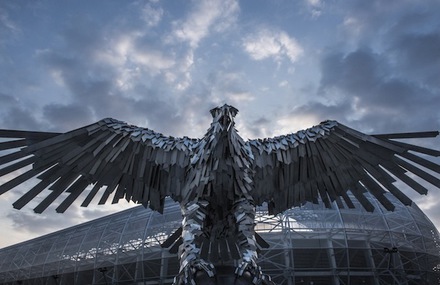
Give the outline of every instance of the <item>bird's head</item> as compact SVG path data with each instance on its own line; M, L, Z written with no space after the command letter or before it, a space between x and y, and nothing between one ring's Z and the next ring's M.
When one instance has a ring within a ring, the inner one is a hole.
M219 123L223 131L229 131L234 125L234 118L238 112L238 111L239 110L232 106L225 104L224 105L220 107L216 107L210 110L211 114L213 117L213 123Z

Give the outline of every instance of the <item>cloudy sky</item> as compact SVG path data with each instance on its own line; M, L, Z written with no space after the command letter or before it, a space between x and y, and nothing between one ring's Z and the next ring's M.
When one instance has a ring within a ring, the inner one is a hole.
M54 0L28 1L2 0L0 4L0 128L49 131L65 131L92 123L105 117L111 117L149 128L167 135L201 137L210 124L209 108L228 102L238 108L237 127L245 139L285 134L314 125L326 119L334 119L366 133L440 130L440 2L436 0L344 1L306 0L246 1L224 0L196 1L58 1ZM0 197L0 247L11 244L132 206L127 204L81 208L76 204L61 216L50 207L43 215L33 214L31 206L17 212L11 205L25 189L19 188ZM410 195L440 228L439 190L434 189L426 196ZM426 146L439 148L440 139L430 139L419 142Z

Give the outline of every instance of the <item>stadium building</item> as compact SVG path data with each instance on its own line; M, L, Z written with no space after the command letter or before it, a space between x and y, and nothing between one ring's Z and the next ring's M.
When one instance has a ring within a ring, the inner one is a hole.
M265 273L269 274L277 284L296 285L337 285L354 284L358 285L407 284L440 284L440 260L439 233L433 224L416 205L407 208L391 195L387 198L397 206L394 212L386 211L373 197L367 197L377 209L371 214L356 203L356 209L326 209L323 204L307 204L300 208L295 208L276 216L269 216L264 206L258 208L256 230L271 247L261 249L259 263ZM166 284L171 284L179 268L178 257L159 245L181 225L180 206L168 199L163 215L140 206L18 244L0 249L0 284Z

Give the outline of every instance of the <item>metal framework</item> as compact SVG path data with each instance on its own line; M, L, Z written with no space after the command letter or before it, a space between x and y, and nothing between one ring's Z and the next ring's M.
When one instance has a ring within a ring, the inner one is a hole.
M359 206L354 209L340 209L334 204L332 210L321 204L308 203L300 208L294 208L276 216L268 215L267 207L258 207L256 231L270 244L270 248L260 250L259 266L278 284L295 285L315 284L335 285L364 284L378 285L387 284L440 284L440 258L439 233L431 222L416 205L409 207L402 204L390 194L388 197L397 206L394 212L387 211L371 196L366 196L377 209L371 214ZM0 250L0 284L138 284L171 284L179 269L177 254L170 254L168 250L161 248L160 244L181 225L181 214L179 205L167 199L163 215L140 206Z

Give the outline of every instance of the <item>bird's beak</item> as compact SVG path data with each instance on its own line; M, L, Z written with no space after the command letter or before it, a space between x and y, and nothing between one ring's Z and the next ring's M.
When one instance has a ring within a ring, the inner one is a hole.
M223 115L221 119L222 126L226 127L226 129L223 129L228 133L233 125L233 117L231 113L229 112L228 112L224 114Z
M229 108L222 107L222 108L218 107L211 110L211 113L214 119L215 120L213 121L218 123L220 127L222 132L229 132L234 125L234 118L237 112L237 110L236 109L231 107Z

